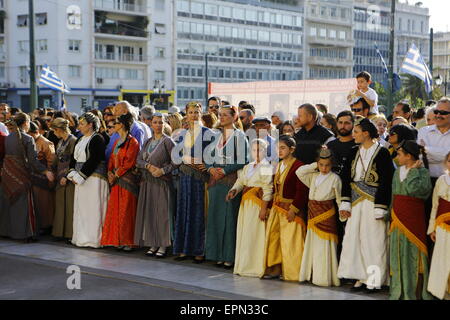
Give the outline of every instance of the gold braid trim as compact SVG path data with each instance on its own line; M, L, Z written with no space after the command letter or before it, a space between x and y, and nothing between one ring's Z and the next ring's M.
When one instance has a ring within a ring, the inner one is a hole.
M246 201L250 201L257 205L257 206L262 207L264 201L257 197L257 194L260 188L254 187L244 194L241 201L243 202Z
M277 213L281 214L287 218L288 212L288 211L276 205L272 205L274 206L271 208L276 209L274 210L278 212ZM306 230L306 225L304 221L301 217L297 216L295 216L294 221L296 223L300 225L301 225L302 229L305 230Z
M360 195L360 199L359 197L356 201L352 202L352 207L356 206L358 203L364 200L367 200L373 202L375 201L375 198L371 195L365 192L361 189L358 187L356 183L351 183L351 187L354 191Z

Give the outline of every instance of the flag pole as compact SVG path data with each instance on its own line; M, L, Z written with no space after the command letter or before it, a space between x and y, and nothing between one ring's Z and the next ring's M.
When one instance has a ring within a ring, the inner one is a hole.
M30 77L30 111L33 112L38 106L37 84L36 81L36 65L35 54L35 50L34 19L34 7L33 0L29 0L29 12L28 16L29 30L29 39L30 59L29 57L30 63L30 71L29 75Z
M392 103L393 105L393 73L395 50L395 20L396 0L391 0L391 9L390 42L390 49L389 64L388 69L389 67L388 88L388 100L386 108L388 117L392 113L393 109Z

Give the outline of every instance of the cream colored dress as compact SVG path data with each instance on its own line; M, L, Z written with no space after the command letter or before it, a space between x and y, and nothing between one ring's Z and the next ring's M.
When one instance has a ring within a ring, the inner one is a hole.
M439 198L442 198L443 200L450 201L450 177L448 174L442 176L437 180L433 195L433 205L430 217L428 233L429 234L436 230L436 240L433 252L430 269L428 284L428 291L439 299L450 300L450 230L445 228L442 226L436 226L435 222L438 206Z
M238 172L238 179L231 190L242 191L244 187L250 187L261 188L263 193L262 200L256 197L256 189L252 191L248 191L242 198L239 211L237 226L235 259L234 274L252 277L263 277L265 269L265 246L266 222L259 220L259 215L262 201L271 201L273 192L273 168L266 159L259 164L255 166L255 162L250 163Z
M338 263L337 256L337 242L331 240L327 240L317 234L314 230L308 227L299 278L299 282L306 281L312 281L313 284L320 286L339 286L340 282L337 276ZM331 172L325 176L317 171L317 163L312 164L303 166L298 169L296 173L299 178L304 184L310 188L309 195L309 200L322 201L332 200L336 199L337 204L340 205L341 189L342 184L340 177L336 174Z

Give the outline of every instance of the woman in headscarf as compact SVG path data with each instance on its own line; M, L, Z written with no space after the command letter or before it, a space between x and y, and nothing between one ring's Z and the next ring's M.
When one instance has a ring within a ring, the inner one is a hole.
M56 156L52 167L56 168L56 181L55 204L55 217L54 215L52 234L54 238L60 238L71 239L73 232L73 221L74 193L75 187L73 183L66 178L69 170L70 159L71 159L77 139L71 133L69 120L58 118L52 122L51 127L56 137L60 139L56 149Z
M137 198L139 194L139 186L137 174L135 170L137 156L139 152L139 144L137 140L130 135L130 129L133 122L132 115L128 113L117 118L115 122L115 128L120 137L113 145L112 153L108 165L108 178L111 188L107 212L103 229L101 242L102 246L112 246L125 251L131 251L134 244L134 233L137 204Z
M46 176L49 181L54 181L54 175L37 158L38 156L34 139L26 133L30 127L30 119L28 115L21 112L15 114L12 124L14 129L5 140L5 153L3 164L0 193L1 201L3 205L0 211L0 235L16 239L27 239L28 242L38 235L39 227L35 210L34 199L32 191L31 172L40 173Z
M135 244L142 246L150 247L146 255L161 258L166 256L166 248L172 245L173 214L174 204L174 193L171 174L175 167L172 163L171 158L171 153L175 144L171 138L163 133L164 119L162 113L155 113L152 118L151 125L153 136L146 142L138 156L137 165L141 172L142 180L141 180L135 228Z
M100 248L100 244L104 219L107 207L109 190L108 186L107 175L105 160L105 142L102 136L98 133L100 122L98 118L94 114L87 112L79 119L79 130L84 135L77 140L72 158L70 164L70 170L67 178L75 184L74 202L73 231L72 243L77 246L82 247Z

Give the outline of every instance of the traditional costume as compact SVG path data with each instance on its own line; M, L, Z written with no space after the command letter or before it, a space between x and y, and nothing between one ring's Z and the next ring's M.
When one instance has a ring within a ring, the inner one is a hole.
M305 245L299 277L299 281L312 281L313 284L320 286L339 286L340 282L337 276L338 261L337 258L337 246L338 240L335 201L340 205L341 189L341 180L338 175L332 172L325 175L317 171L317 162L312 164L303 166L298 169L296 173L300 180L309 188L308 217L307 231Z
M48 181L46 176L42 174L32 174L33 194L34 194L36 213L39 220L40 229L45 229L51 227L54 219L55 203L55 195L54 191L55 183ZM38 152L38 160L51 171L53 162L54 162L56 156L54 144L42 135L39 135L35 140L37 152Z
M380 288L384 284L388 284L388 227L385 218L391 200L392 178L394 170L392 161L388 150L383 147L378 143L374 143L368 150L362 146L353 148L348 160L344 167L342 178L342 193L340 210L351 211L351 216L347 221L338 271L338 278L355 279L360 281L366 285L368 289ZM369 284L367 280L373 280ZM373 275L369 279L369 274Z
M163 135L160 139L156 140L154 136L145 143L138 157L136 166L141 171L141 179L135 227L135 244L140 246L153 247L168 247L172 245L173 226L174 196L172 180L172 172L175 168L171 160L171 153L174 146L174 142L170 137ZM154 177L146 168L147 165L152 165L163 170L165 174L158 178Z
M61 179L66 177L68 173L70 164L70 160L74 151L75 146L77 139L71 133L65 141L61 139L57 147L55 160L52 166L56 168L56 181L55 204L55 213L53 222L52 235L55 237L63 237L71 240L73 233L73 219L74 197L75 185L69 179L63 187L60 183Z
M92 135L79 138L76 143L73 156L71 160L68 178L76 182L74 197L73 235L72 240L73 244L80 247L88 247L99 248L102 235L102 229L108 202L109 188L106 176L105 153L105 145L103 137L97 133L93 133Z
M427 291L428 275L429 271L428 258L428 253L426 243L426 230L425 201L431 193L432 187L428 169L424 168L418 168L408 169L402 165L394 174L392 191L393 199L392 203L390 235L390 272L391 276L390 287L390 299L395 300L417 300L416 294L419 286L423 285L420 295L423 299L432 299L431 295ZM422 275L422 279L419 279L419 275Z
M450 299L450 175L447 174L442 176L437 180L433 195L433 205L428 230L428 234L436 231L436 240L432 257L428 282L428 291L436 297L440 299Z
M42 173L46 172L46 167L41 162L37 160L37 152L34 140L32 137L21 130L12 132L5 138L5 155L3 161L0 196L4 198L2 200L3 206L0 211L0 235L16 239L26 239L32 237L37 236L39 231L35 209L34 199L32 191L32 187L31 172Z
M206 171L206 168L200 168L200 164L188 164L184 163L180 165L179 186L177 197L177 207L175 221L175 226L173 250L173 254L183 254L189 256L204 256L205 228L205 221L207 209L207 194L206 185L209 180L209 175ZM202 126L196 126L193 132L189 130L185 130L181 132L177 142L177 147L181 149L179 156L187 156L198 159L204 164L203 153L206 148L211 143L211 139L214 135L210 129Z
M237 216L242 195L238 195L233 199L226 203L225 199L229 191L237 180L237 171L243 168L247 162L248 144L245 134L241 130L234 129L227 141L224 141L224 135L220 132L216 137L215 147L212 155L214 158L214 163L206 165L207 169L216 168L220 168L224 170L225 176L221 179L217 181L212 181L208 189L208 215L206 232L205 253L206 259L214 261L231 263L234 262L236 245L236 230Z
M268 161L265 159L259 163L253 162L245 166L242 170L238 172L238 178L231 190L242 191L242 198L238 215L235 259L234 274L252 277L263 277L265 270L265 242L266 222L259 219L259 213L262 205L262 201L271 201L273 192L273 168Z
M116 177L117 180L111 189L108 204L106 216L103 226L101 244L103 246L113 246L117 247L126 246L130 247L134 245L134 239L135 221L137 206L137 198L139 194L139 180L135 169L137 156L139 152L139 142L129 134L124 140L119 139L115 142L111 156L108 162L108 172L112 172Z
M287 161L283 160L278 164L274 180L274 186L273 205L267 223L266 246L266 268L270 268L281 265L283 279L290 281L298 281L306 232L306 218L308 195L308 188L300 181L295 173L295 171L304 164L294 158ZM287 219L287 214L290 209L294 209L296 213L295 220L289 223Z

